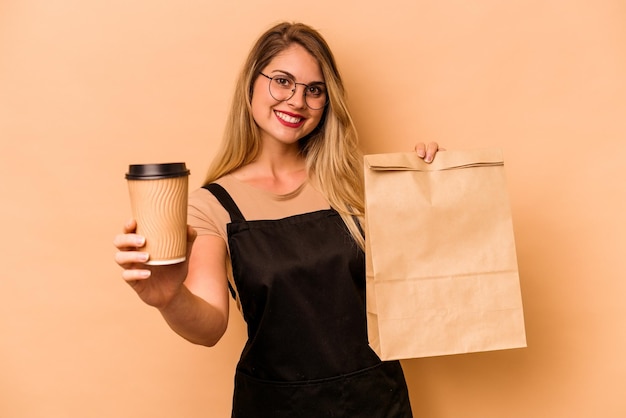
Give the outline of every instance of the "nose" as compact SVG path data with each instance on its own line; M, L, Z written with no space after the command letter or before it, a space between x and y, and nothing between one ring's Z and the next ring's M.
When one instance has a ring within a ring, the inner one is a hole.
M302 108L306 107L306 99L305 95L306 89L306 85L301 85L303 84L296 83L292 96L287 102L293 106L297 108ZM302 86L302 90L299 94L298 89L299 86Z

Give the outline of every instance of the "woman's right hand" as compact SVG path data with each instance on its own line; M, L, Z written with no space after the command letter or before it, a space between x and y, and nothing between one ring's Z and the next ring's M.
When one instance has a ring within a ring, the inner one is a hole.
M136 234L136 221L130 219L124 226L123 233L115 236L114 243L118 250L115 256L115 261L123 268L122 277L137 293L140 298L147 304L161 309L168 305L171 300L180 292L188 272L189 259L193 242L197 236L194 229L188 226L187 241L187 256L184 262L171 265L153 266L145 264L149 258L149 254L141 250L145 243L145 238Z

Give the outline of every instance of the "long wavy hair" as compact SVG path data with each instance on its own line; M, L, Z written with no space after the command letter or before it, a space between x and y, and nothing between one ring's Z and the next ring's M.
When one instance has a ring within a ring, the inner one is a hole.
M308 176L324 195L332 208L340 214L356 242L363 248L364 241L361 229L364 213L363 171L361 155L357 147L357 133L346 103L346 95L343 83L333 55L326 41L316 30L305 24L284 22L276 25L263 33L251 50L238 78L221 146L207 173L205 185L255 160L258 156L261 147L260 130L252 117L251 102L254 82L262 69L268 65L273 58L294 43L301 45L316 59L321 68L327 88L329 100L320 123L311 133L299 141L300 148L305 159Z

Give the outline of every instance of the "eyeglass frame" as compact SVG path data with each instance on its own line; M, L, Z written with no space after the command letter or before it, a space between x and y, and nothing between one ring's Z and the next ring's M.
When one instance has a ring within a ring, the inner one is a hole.
M282 102L287 101L294 97L297 90L297 86L300 85L304 86L304 93L305 103L309 109L314 110L320 110L324 108L329 102L329 97L327 91L324 93L326 96L326 100L322 106L318 108L314 108L309 105L307 99L307 89L314 86L315 84L310 85L308 84L296 82L291 76L285 74L277 75L272 77L267 75L260 71L259 74L265 77L269 80L268 85L268 90L272 98L277 101ZM294 87L290 96L284 99L280 100L274 97L271 90L271 83L274 78L279 78L281 77L290 79L294 82ZM325 87L325 83L321 83L317 82L316 84L323 84Z

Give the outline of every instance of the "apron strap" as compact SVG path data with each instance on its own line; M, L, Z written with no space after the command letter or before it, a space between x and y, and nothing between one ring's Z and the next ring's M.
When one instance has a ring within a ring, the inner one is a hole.
M243 215L234 201L228 192L220 185L216 183L213 183L203 186L203 187L213 194L224 208L228 211L232 222L245 221L245 219Z

